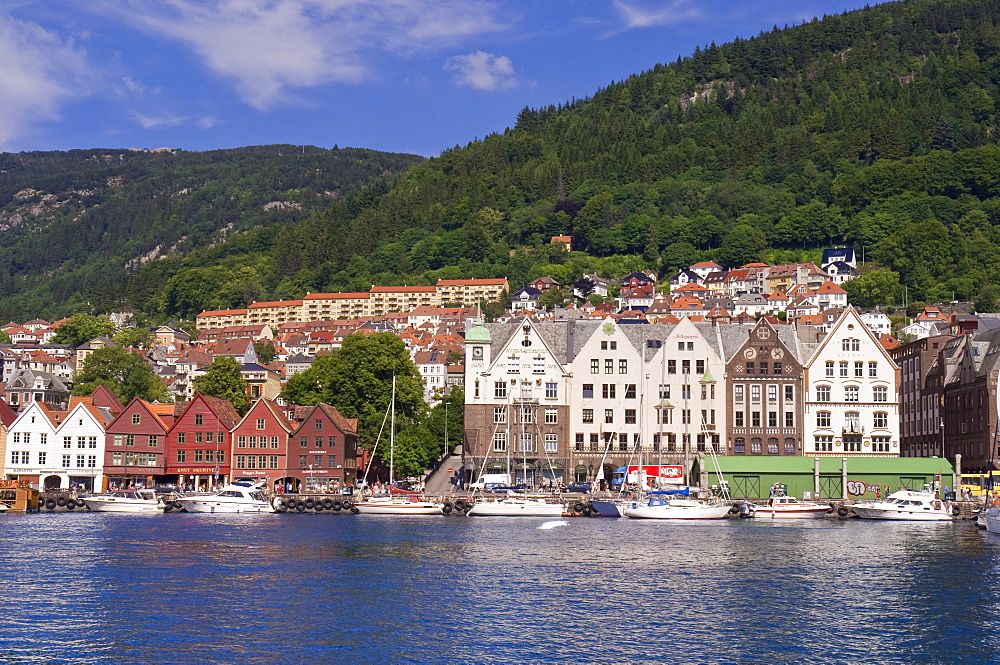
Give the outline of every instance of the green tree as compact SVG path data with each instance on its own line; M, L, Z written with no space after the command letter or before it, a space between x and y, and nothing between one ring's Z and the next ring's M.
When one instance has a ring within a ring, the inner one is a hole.
M9 334L4 331L0 330L0 344L11 344L11 339Z
M148 349L152 347L155 340L154 336L151 330L143 328L123 328L111 339L122 348L129 348Z
M760 261L761 256L767 245L766 239L763 232L758 228L745 224L737 224L727 234L717 254L717 261L726 268L735 268L750 263Z
M228 400L233 404L239 414L243 415L249 410L250 402L247 391L247 383L242 376L240 366L234 358L225 356L215 358L215 359L204 375L195 378L193 383L195 390L199 393Z
M556 307L560 307L564 305L566 300L566 296L562 289L556 288L551 288L541 293L538 299L538 305L548 310L552 310Z
M322 401L335 407L346 417L359 419L359 437L363 445L371 445L376 439L388 409L392 395L392 377L396 376L396 413L397 427L402 431L423 418L426 408L423 396L423 384L419 372L402 340L395 333L383 332L367 337L361 334L349 335L338 350L318 358L309 369L289 379L282 394L285 399L294 404L311 405Z
M884 268L879 268L862 273L854 279L844 283L843 287L848 293L849 302L862 307L869 307L894 304L901 290L898 273Z
M264 365L270 364L276 355L276 349L272 340L259 340L254 342L254 348L260 363Z
M96 350L87 357L80 372L76 377L73 394L80 396L90 395L100 384L112 390L124 404L136 397L153 402L165 402L170 400L170 394L151 368L141 356L119 347L109 347Z
M114 331L114 324L107 316L93 316L85 313L81 313L73 316L59 326L51 341L54 343L71 345L75 347L83 344L88 341L100 336L111 336Z
M436 446L432 453L431 459L437 459L445 453L447 444L447 452L450 454L454 447L460 444L464 428L464 392L461 388L456 386L435 406L431 409L424 423L436 442Z

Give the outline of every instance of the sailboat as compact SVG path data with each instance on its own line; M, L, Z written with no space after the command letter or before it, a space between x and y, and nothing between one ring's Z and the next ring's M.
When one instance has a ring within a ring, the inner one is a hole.
M395 417L396 378L393 374L392 393L390 403L391 422L390 427L390 452L389 481L390 495L386 497L371 497L364 501L355 504L358 513L363 514L420 515L443 515L443 510L441 505L421 499L418 494L404 494L394 487Z

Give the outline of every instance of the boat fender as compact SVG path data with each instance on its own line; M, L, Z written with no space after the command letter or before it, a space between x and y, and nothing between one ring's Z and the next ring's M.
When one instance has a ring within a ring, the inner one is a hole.
M844 506L842 506L837 509L837 514L841 517L845 517L850 513L849 509Z
M314 510L317 512L322 512L325 508L323 501L319 500L316 500L314 504Z
M65 507L68 510L73 510L77 507L77 503L74 499L70 498L66 500Z
M353 506L350 509L351 512L355 514L358 514L360 511L357 507Z
M587 517L591 516L592 511L590 507L584 506L581 512L581 514L585 517Z
M45 507L49 510L54 510L56 507L57 503L55 499L51 498L48 498L44 503Z
M736 515L741 513L741 508L739 504L734 504L729 508L729 513L732 515Z
M449 514L453 511L454 507L450 501L446 502L442 505L442 512L445 514Z
M960 507L958 506L953 506L951 512L953 516L960 516L962 511Z
M463 511L469 508L469 504L463 499L459 499L455 501L454 505L457 510Z
M332 503L331 508L334 511L339 511L343 508L343 504L342 501L338 500L334 500L330 503Z
M315 501L311 498L309 498L304 501L304 508L308 510L312 510L315 506Z
M288 509L283 500L279 497L275 497L272 502L272 505L277 512L287 512Z
M582 502L578 502L574 504L573 509L574 507L574 512L581 513L583 512L586 507L586 505Z
M332 510L334 507L334 502L332 499L326 498L328 499L324 499L322 503L324 510Z
M66 505L67 501L66 497L61 495L56 500L56 505L63 507Z
M180 510L184 507L182 502L178 500L173 500L172 504L175 509Z
M342 505L343 509L348 510L352 510L352 512L358 512L353 510L355 508L354 507L353 503L349 500L345 500Z
M296 512L300 513L305 511L306 507L304 503L302 502L297 502L297 504L295 508Z
M294 498L290 498L283 501L289 510L293 510L297 507L298 503Z
M166 502L163 506L163 511L166 512L170 512L173 510L173 506L172 502Z

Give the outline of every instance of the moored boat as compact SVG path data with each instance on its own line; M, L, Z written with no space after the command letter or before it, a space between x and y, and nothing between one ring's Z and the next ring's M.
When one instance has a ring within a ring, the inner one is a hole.
M645 503L637 500L630 502L623 510L624 516L635 519L693 520L698 519L722 519L730 515L731 505L723 503L711 504L700 501L672 496L676 492L651 492Z
M830 505L820 504L813 502L803 501L791 496L771 496L767 504L762 506L751 504L751 517L776 518L819 518L824 516L832 510Z
M881 501L857 503L851 507L856 515L863 519L914 521L951 521L953 518L952 505L939 499L929 492L903 489L891 494Z
M417 496L393 496L391 497L372 497L364 501L355 504L358 513L364 514L426 515L443 515L442 505L422 500Z
M517 516L540 517L560 517L564 515L565 509L562 503L551 503L542 498L509 496L504 498L490 501L479 501L472 506L467 513L468 516Z
M980 516L985 524L985 528L988 532L1000 534L1000 507L996 506L991 506L982 512Z
M183 497L177 500L187 512L209 513L272 513L276 510L263 491L266 482L250 483L236 482L224 487L216 493L208 495Z
M154 512L161 511L165 506L155 491L151 489L132 489L130 490L118 490L105 494L90 496L86 496L81 499L89 510L97 512Z

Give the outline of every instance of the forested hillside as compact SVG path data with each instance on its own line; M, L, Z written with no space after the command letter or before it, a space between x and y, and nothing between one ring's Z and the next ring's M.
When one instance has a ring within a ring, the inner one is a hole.
M110 150L0 154L0 315L5 320L35 315L56 316L81 309L104 311L125 305L130 293L142 285L128 280L144 262L185 253L222 242L227 237L261 226L278 226L298 222L372 180L410 167L422 158L357 149L330 150L286 145L271 145L209 152Z
M508 276L514 286L544 273L564 282L590 270L609 277L646 266L665 273L696 260L712 259L727 267L759 259L775 262L818 258L818 248L834 243L854 243L867 261L897 272L912 299L977 298L983 308L993 306L1000 289L1000 153L996 105L1000 96L1000 3L995 0L909 1L869 8L698 50L691 56L614 83L587 99L541 109L523 109L510 130L448 151L397 176L380 179L298 224L265 226L205 250L145 263L115 295L119 302L161 316L192 316L204 308L244 306L251 300L296 297L310 291L366 290L373 284L430 283L439 278ZM567 254L547 245L552 234L572 234L575 252Z

